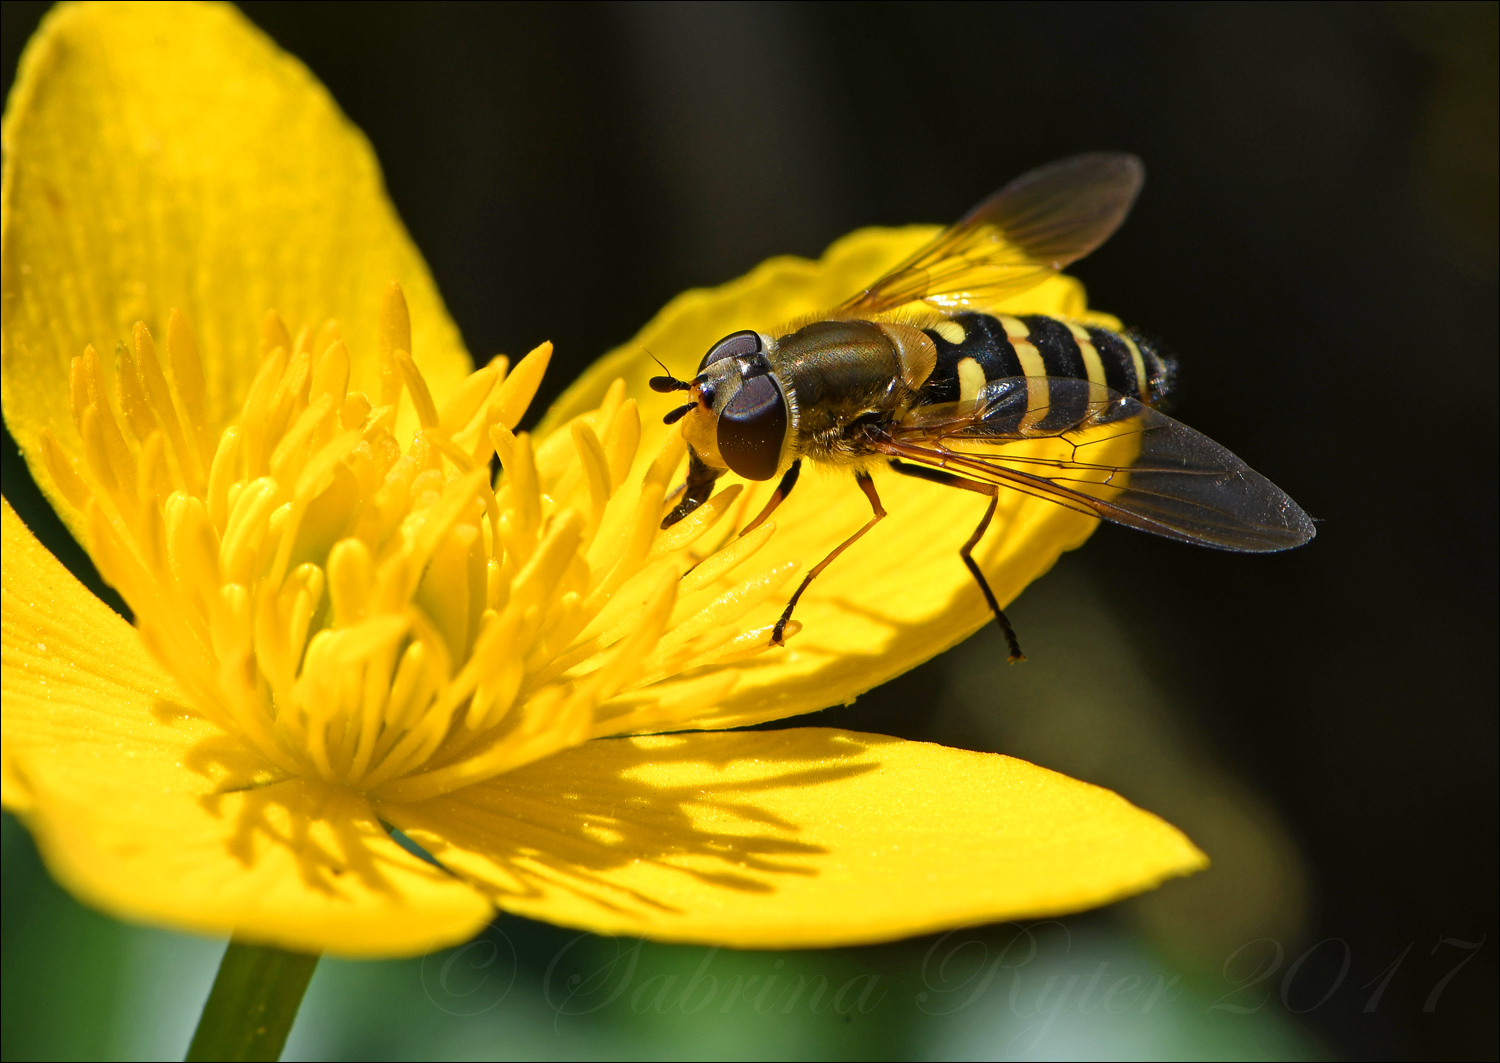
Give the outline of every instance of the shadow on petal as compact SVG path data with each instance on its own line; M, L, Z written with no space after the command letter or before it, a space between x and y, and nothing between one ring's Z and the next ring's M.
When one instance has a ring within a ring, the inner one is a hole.
M1054 915L1103 904L1205 866L1205 858L1179 831L1110 792L1008 757L830 729L680 733L590 742L507 775L428 801L403 805L378 801L376 810L441 863L506 911L599 932L739 947L802 947L886 940L974 922Z
M394 897L401 891L389 872L397 868L437 881L447 877L444 871L424 862L415 865L391 840L362 795L313 781L290 779L245 789L204 795L198 802L213 817L233 820L233 829L225 841L226 851L248 869L265 857L266 846L283 849L294 863L299 880L309 889L333 898L345 892L344 876L353 875L348 884Z
M814 790L877 770L878 764L858 759L869 749L862 736L819 730L815 738L778 749L766 742L751 766L734 749L706 750L695 735L661 735L648 740L600 740L519 771L438 798L407 806L381 806L381 813L449 867L491 895L498 906L512 908L562 891L583 904L623 916L682 910L667 895L632 888L610 872L646 865L704 888L754 894L774 894L780 877L813 877L819 872L810 858L827 856L828 847L800 838L801 824L756 799L771 790ZM704 769L724 779L705 789Z
M53 874L80 898L118 916L211 934L228 934L296 950L358 956L412 955L467 938L493 916L493 906L470 885L405 851L391 838L363 795L312 780L293 779L201 792L202 778L179 766L176 776L145 764L141 770L109 773L84 788L54 772L36 783L37 801L26 819ZM234 762L234 750L210 740L196 744L194 757Z

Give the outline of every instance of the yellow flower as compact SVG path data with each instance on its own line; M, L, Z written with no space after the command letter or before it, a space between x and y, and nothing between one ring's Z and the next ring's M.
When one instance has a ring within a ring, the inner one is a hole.
M1175 829L1108 792L1012 759L839 730L722 731L844 702L971 634L989 615L955 552L979 512L970 496L920 483L879 481L891 517L814 586L786 649L768 649L767 636L795 574L865 520L863 496L842 486L801 492L755 535L734 537L755 491L732 483L689 519L660 533L664 496L681 479L682 442L655 404L637 409L650 351L686 374L714 338L830 306L932 234L927 227L856 232L815 262L779 258L721 289L687 293L569 389L535 434L511 434L544 373L550 348L474 371L422 262L386 200L371 149L308 72L224 5L77 6L55 10L27 49L3 122L3 391L5 419L47 497L136 615L134 630L77 583L4 505L3 803L26 821L54 875L80 897L118 916L308 951L370 956L414 953L469 937L499 909L598 931L754 947L822 945L887 939L967 922L1063 912L1100 904L1203 866L1203 856ZM1014 495L980 555L1005 601L1093 530L1080 514ZM1062 277L1029 294L1023 308L1088 318L1080 286ZM394 826L436 859L424 862L392 838ZM496 491L486 475L492 453L505 469Z

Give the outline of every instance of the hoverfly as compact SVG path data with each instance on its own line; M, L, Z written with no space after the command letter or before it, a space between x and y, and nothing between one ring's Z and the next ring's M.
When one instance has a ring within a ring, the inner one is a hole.
M886 515L868 470L882 461L899 473L990 497L985 514L960 552L1004 634L1012 663L1023 659L1015 633L972 555L996 511L1000 487L1017 490L1081 512L1166 537L1226 550L1264 552L1298 547L1315 536L1312 520L1288 496L1226 449L1154 408L1172 388L1176 363L1145 337L1036 314L1008 315L992 307L1035 286L1101 245L1122 223L1143 184L1144 165L1133 155L1095 152L1041 167L1011 182L870 287L813 321L779 335L748 330L732 333L711 346L690 382L666 375L650 381L657 392L687 391L689 402L666 415L666 424L681 420L691 462L680 500L661 523L666 528L701 506L726 471L758 482L781 478L767 505L740 534L759 526L792 491L804 460L849 468L872 506L873 516L805 575L772 633L779 646L798 600L823 570Z

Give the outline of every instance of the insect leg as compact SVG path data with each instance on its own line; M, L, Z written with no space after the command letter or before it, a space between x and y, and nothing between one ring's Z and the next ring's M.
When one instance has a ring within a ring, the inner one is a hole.
M711 495L714 483L728 470L710 467L689 447L690 456L688 473L682 499L662 521L660 527L664 529L671 526L693 512Z
M801 459L797 459L786 472L765 506L760 512L739 534L742 536L752 531L765 522L790 493L797 481L800 471Z
M863 471L856 474L857 483L872 505L873 515L867 523L840 544L806 575L784 610L773 631L771 645L783 646L785 629L800 598L811 582L837 557L887 515L870 477Z
M1005 637L1008 648L1008 663L1017 663L1026 659L1019 646L1018 640L1013 628L994 595L972 553L987 529L997 508L998 498L998 486L974 481L949 473L892 459L890 464L893 470L904 475L989 496L990 501L983 517L968 541L960 549L960 555L982 592Z

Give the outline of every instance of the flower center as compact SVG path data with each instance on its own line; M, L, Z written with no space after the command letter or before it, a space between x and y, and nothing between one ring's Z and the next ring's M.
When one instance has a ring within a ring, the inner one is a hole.
M215 439L206 420L204 379L193 332L173 310L163 359L143 323L119 349L113 389L92 347L72 363L72 403L84 460L76 467L55 437L44 431L42 452L56 485L84 513L89 550L104 576L130 604L147 645L205 715L252 745L281 770L407 801L436 796L597 736L671 728L701 714L734 685L734 671L712 668L763 651L771 628L746 629L745 613L778 592L796 566L745 566L773 533L770 525L734 540L731 525L702 540L737 504L739 486L729 487L666 533L659 532L666 490L685 452L676 432L651 463L635 462L641 429L636 404L617 380L598 408L540 442L512 432L539 385L552 348L545 343L511 369L503 357L471 374L439 410L412 357L405 301L393 284L382 313L380 395L349 391L350 356L332 321L293 340L274 313L267 316L260 369L235 421ZM404 393L421 425L404 451L395 432ZM489 471L496 456L503 471L496 488Z

